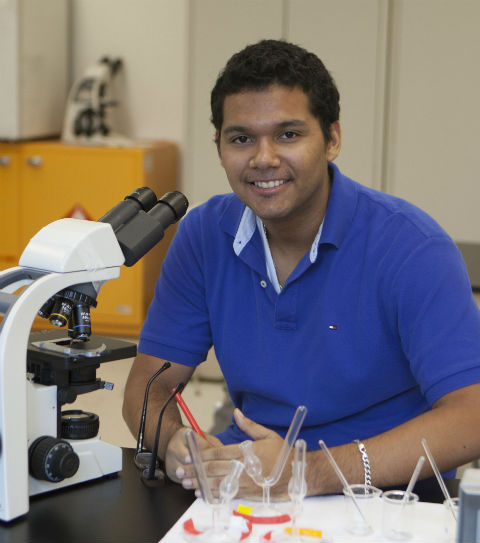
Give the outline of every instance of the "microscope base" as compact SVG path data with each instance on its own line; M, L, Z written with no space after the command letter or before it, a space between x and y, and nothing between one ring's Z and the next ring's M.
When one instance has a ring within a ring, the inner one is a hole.
M120 447L104 442L103 443L98 436L94 438L82 440L67 440L73 448L80 458L80 465L78 471L74 476L57 483L36 479L29 475L29 495L31 496L84 482L121 471L122 467L122 451Z

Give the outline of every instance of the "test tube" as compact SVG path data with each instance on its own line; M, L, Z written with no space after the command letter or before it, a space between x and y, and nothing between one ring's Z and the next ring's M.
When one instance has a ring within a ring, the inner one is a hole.
M302 504L307 492L307 484L305 478L306 456L306 442L302 439L295 441L294 458L292 465L292 475L288 485L288 493L292 503L292 513L291 517L292 521L292 535L294 538L298 537L297 524L297 518L302 509Z
M217 503L213 497L208 482L207 477L196 438L192 429L188 429L185 434L185 441L190 454L196 477L204 500L211 505L216 505Z
M291 450L298 436L301 427L307 413L307 408L301 404L297 409L290 425L289 429L283 442L281 450L277 458L272 471L265 481L270 486L276 485L282 473Z
M298 439L295 444L294 455L294 459L292 463L292 475L288 487L288 492L291 499L295 504L300 504L306 494L307 489L305 477L306 457L306 442L302 439Z

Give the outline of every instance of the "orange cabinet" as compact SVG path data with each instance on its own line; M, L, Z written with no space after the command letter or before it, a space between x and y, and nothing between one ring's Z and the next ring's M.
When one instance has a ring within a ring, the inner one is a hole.
M0 269L11 267L17 264L20 247L20 234L18 225L20 206L20 177L19 173L20 161L20 149L16 146L5 144L0 144L0 253Z
M165 193L176 189L177 173L177 149L175 144L168 142L158 142L125 148L92 147L67 145L57 142L29 142L25 143L0 145L0 156L10 156L11 160L5 160L6 166L0 166L0 219L3 233L0 251L0 267L16 266L19 256L31 237L41 228L52 221L66 217L73 217L97 220L137 187L147 186L154 190L159 198ZM100 290L97 309L92 310L92 329L94 333L126 335L137 335L142 325L167 248L175 230L173 226L166 230L164 239L142 259L130 268L122 267L120 278L106 283ZM45 320L37 319L34 328L50 326Z

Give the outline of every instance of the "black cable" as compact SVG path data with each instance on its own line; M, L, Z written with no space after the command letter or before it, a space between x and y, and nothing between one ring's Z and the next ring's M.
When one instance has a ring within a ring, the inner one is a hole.
M150 387L153 382L160 374L171 366L171 362L166 361L163 366L152 375L148 382L146 386L143 405L141 418L137 440L136 454L139 454L143 449L144 433L145 429L147 408L148 399L149 391Z
M159 414L154 443L152 454L147 472L145 476L145 480L150 480L154 479L155 475L156 460L158 453L159 439L163 414L170 401L174 398L176 394L182 391L185 386L185 384L180 381L176 386L162 406Z

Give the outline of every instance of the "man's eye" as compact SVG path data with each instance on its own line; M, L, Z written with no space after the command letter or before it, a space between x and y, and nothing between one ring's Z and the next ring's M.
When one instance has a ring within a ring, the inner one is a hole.
M244 135L239 135L241 136L237 136L234 138L232 140L233 143L238 143L242 144L247 143L250 141L250 138Z
M296 132L291 131L287 131L283 133L281 137L284 139L292 139L296 138L297 134Z

